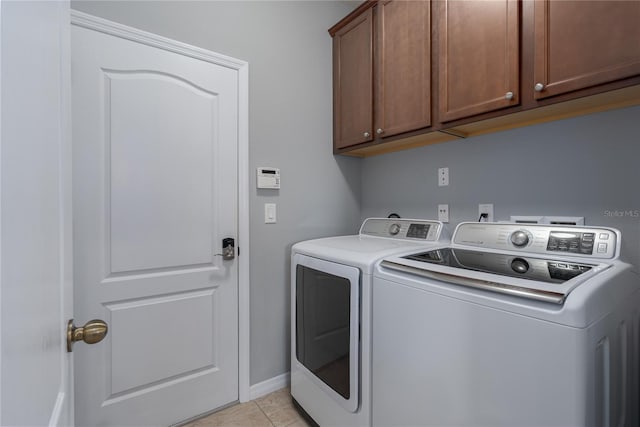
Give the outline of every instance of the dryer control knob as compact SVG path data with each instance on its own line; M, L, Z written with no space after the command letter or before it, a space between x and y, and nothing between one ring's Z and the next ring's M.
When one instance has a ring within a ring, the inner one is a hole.
M518 230L511 234L511 235L510 239L513 245L517 247L522 247L526 246L529 242L529 236L527 232L522 230Z
M395 236L396 235L399 233L401 228L399 224L395 223L393 223L389 228L389 232L390 234Z

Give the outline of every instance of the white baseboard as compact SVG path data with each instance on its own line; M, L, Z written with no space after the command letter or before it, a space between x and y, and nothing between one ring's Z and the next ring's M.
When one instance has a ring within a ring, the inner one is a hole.
M290 375L287 371L287 373L283 374L250 386L250 400L254 400L270 393L281 389L289 385L290 381Z

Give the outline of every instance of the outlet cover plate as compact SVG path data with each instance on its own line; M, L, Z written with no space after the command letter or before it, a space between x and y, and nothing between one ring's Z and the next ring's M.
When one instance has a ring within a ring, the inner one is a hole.
M448 167L438 168L438 186L448 186L449 184L449 169Z
M494 205L492 204L479 204L479 206L478 217L480 221L480 217L483 213L487 213L487 218L482 221L483 222L494 222Z
M448 223L449 221L449 205L447 204L442 204L438 205L438 220L444 223Z

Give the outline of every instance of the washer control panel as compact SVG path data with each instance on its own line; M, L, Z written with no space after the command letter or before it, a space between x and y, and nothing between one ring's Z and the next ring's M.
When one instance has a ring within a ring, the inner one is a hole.
M368 218L362 225L360 231L360 235L364 235L407 240L434 241L439 240L443 227L443 223L438 221L411 219L387 218Z
M459 224L452 239L454 243L477 247L505 250L513 250L534 253L551 253L564 256L575 256L599 258L614 258L618 256L620 235L619 231L609 228L596 228L577 226L497 223L474 223L469 222Z
M608 233L601 233L597 236L595 232L584 232L550 231L549 238L547 244L547 250L555 252L567 252L590 255L595 251L605 252L608 248L610 239ZM594 247L595 241L601 237L604 242L599 242L599 246Z
M510 240L513 245L517 247L525 247L529 245L532 241L532 237L531 233L526 230L521 229L513 232L510 237Z

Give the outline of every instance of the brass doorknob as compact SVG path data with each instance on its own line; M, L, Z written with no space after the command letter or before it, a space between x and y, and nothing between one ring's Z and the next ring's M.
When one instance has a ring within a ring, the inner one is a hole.
M88 322L82 327L76 327L72 319L68 321L67 330L67 351L72 353L73 343L77 341L83 341L88 344L94 344L102 341L108 332L108 327L107 323L99 319L95 319Z

